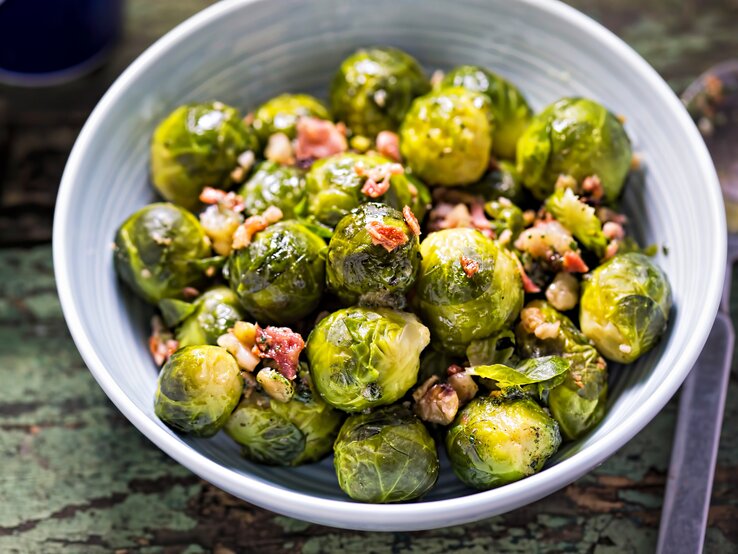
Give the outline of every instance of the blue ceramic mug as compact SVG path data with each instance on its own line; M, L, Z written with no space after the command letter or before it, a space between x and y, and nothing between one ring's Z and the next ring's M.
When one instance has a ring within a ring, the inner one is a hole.
M122 0L0 0L0 81L13 84L42 86L67 81L88 72L100 64L120 33L122 20Z

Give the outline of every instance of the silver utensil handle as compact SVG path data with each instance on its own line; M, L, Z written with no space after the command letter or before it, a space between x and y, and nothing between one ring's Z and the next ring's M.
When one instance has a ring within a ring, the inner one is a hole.
M726 392L734 345L734 332L728 314L721 312L717 317L701 355L681 389L678 417L659 534L657 554L697 554L702 552L726 396Z

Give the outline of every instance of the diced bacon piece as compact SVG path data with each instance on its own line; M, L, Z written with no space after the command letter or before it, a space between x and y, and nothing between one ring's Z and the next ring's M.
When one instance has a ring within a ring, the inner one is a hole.
M619 247L620 242L617 240L612 240L605 249L604 260L608 260L617 254Z
M468 278L472 278L479 270L479 263L471 258L467 257L462 254L459 259L461 265L464 272Z
M200 202L211 205L217 204L223 200L226 194L225 190L218 189L211 187L205 186L199 196Z
M297 130L297 138L295 144L295 155L300 160L325 158L348 150L348 143L346 137L345 126L317 118L304 116L299 118L296 126Z
M160 317L155 315L151 320L151 333L148 344L150 352L157 366L161 367L179 347L178 341L173 339L173 335L164 325Z
M271 224L276 222L282 219L283 215L280 209L274 206L270 206L265 210L263 214L249 217L238 227L233 235L233 240L232 247L234 250L243 248L249 245L254 235L258 232L265 229Z
M479 201L476 201L472 203L470 212L473 226L480 231L486 229L491 229L492 225L490 221L485 216L483 203Z
M376 147L378 152L382 155L398 163L401 159L399 147L399 137L396 133L389 131L381 131L376 138Z
M361 163L357 163L354 168L357 175L367 178L361 190L363 194L371 198L377 198L383 195L389 190L390 184L390 180L393 175L400 175L404 173L404 169L401 165L396 163L384 164L368 169L365 168Z
M406 223L415 236L420 236L421 232L420 226L418 221L415 215L412 211L410 207L406 205L403 209L403 217Z
M276 363L278 371L287 379L292 380L296 377L299 361L299 357L306 344L300 334L293 332L290 328L269 326L262 328L257 325L256 330L256 342L254 348L259 357L272 359Z
M516 262L522 281L525 293L539 293L541 290L529 277L526 272L522 263L517 256L513 256Z
M205 187L198 198L202 203L210 205L217 205L234 211L238 213L243 211L245 209L244 198L234 192L226 192L222 190L211 187Z
M465 369L461 366L457 364L451 364L447 369L447 374L450 376L465 371Z
M396 248L408 242L408 237L402 230L396 227L384 224L378 221L370 221L366 226L367 231L371 237L373 245L380 245L390 252Z
M200 291L194 287L188 286L189 287L184 287L182 290L182 295L185 299L190 300L196 298L200 295Z
M620 239L624 238L625 233L622 225L616 222L608 221L603 225L602 230L605 237L611 240L616 239Z
M564 271L572 273L586 273L589 269L579 253L571 250L564 253L562 267Z
M596 175L585 177L582 183L582 190L584 195L589 197L595 200L600 200L604 195L604 188L599 177Z

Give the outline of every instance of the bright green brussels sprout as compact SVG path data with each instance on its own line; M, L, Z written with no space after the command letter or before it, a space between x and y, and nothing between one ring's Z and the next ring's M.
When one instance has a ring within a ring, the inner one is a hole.
M301 370L295 382L296 393L289 402L284 403L274 400L259 392L253 392L241 402L226 423L224 430L232 439L242 446L242 454L251 461L273 465L293 466L317 461L329 454L343 419L342 414L324 402L312 387L307 371Z
M578 199L570 188L555 191L545 202L545 207L563 226L567 228L580 243L600 257L604 255L607 244L607 240L602 230L602 224L597 216L594 208Z
M186 210L169 203L153 203L132 214L118 229L115 237L114 256L114 266L121 279L139 296L148 302L156 303L166 297L182 297L183 289L200 283L204 278L202 261L210 255L210 244L197 218Z
M336 119L345 123L354 135L362 135L372 138L383 130L396 130L404 117L414 98L428 92L430 85L421 66L412 56L400 50L385 47L358 50L343 61L333 79L330 90L330 101L332 110Z
M584 334L564 315L560 313L545 301L535 300L526 305L521 314L521 321L516 330L518 345L521 356L536 358L553 355L561 356L570 363L571 367L563 383L550 391L548 395L548 408L561 427L562 434L569 439L576 439L599 423L604 416L607 397L607 364ZM556 332L547 338L538 338L535 333L535 326L542 324L553 325Z
M296 208L305 196L305 182L304 171L296 167L284 165L270 161L264 161L257 166L254 173L238 192L244 199L245 210L248 215L262 214L269 206L274 206L280 209L285 219L294 219Z
M478 181L488 168L492 143L489 116L489 100L486 96L459 87L443 89L415 99L400 128L400 149L403 157L415 175L430 184L448 186L467 185Z
M632 154L630 141L620 121L600 104L591 100L580 98L564 98L552 104L533 118L529 126L520 138L517 150L517 165L524 184L541 201L553 192L555 183L560 175L568 175L580 182L586 177L597 175L602 183L606 200L612 202L619 196L631 162Z
M283 221L270 226L256 234L248 246L231 254L223 272L232 288L238 295L242 304L250 314L260 322L284 325L292 323L306 316L317 307L324 289L325 279L325 257L326 245L321 238L296 221Z
M305 94L283 94L269 100L260 106L254 113L252 125L262 145L266 145L271 134L282 132L292 139L296 138L296 127L298 119L305 116L326 120L330 120L330 114L324 104L315 97Z
M357 166L363 167L364 172L393 163L389 159L376 155L369 155L346 153L315 161L306 177L306 185L307 199L305 216L312 222L331 228L335 227L344 216L362 203L371 201L385 203L401 211L405 205L409 205L418 220L422 221L430 199L430 195L426 187L419 181L407 173L391 176L389 191L375 200L360 192L368 177L357 174Z
M561 443L561 437L557 423L531 397L503 396L477 397L458 413L446 436L446 448L454 472L466 485L480 489L489 489L515 481L540 471L545 463L557 450Z
M354 307L336 311L318 322L308 338L306 352L315 386L326 402L345 411L354 412L377 406L389 404L401 398L417 381L420 354L430 341L429 330L412 314L381 308L374 309Z
M636 252L617 255L593 271L589 277L583 281L580 305L580 323L583 332L606 358L623 363L631 363L654 346L665 332L672 303L671 288L665 273L644 255Z
M196 301L190 304L193 312L183 319L175 335L180 347L207 344L215 345L218 337L226 333L235 323L243 318L243 311L238 296L226 286L219 286L204 292ZM163 313L165 313L166 307L175 302L181 301L166 299L159 303Z
M183 347L176 351L164 365L159 376L155 398L155 412L158 418L170 427L178 431L204 437L212 436L222 427L238 403L243 389L243 379L235 359L224 349L217 346L205 345Z
M253 130L246 126L236 109L218 102L188 105L177 108L159 124L154 133L151 145L151 174L153 183L158 192L166 199L189 209L193 209L199 205L199 196L205 186L226 189L232 184L230 174L238 165L238 156L246 151L258 150L258 140Z
M523 288L517 265L512 256L490 239L473 229L455 228L432 233L426 237L420 245L421 261L414 302L422 318L441 347L455 354L463 354L471 341L487 337L513 322L521 309L523 301Z
M415 282L420 260L418 237L408 228L401 212L384 204L368 203L358 207L340 221L329 243L326 266L327 287L347 305L357 304L401 308L405 306L405 295ZM389 251L372 234L377 229L373 225L389 227L398 235L397 242L405 241Z
M466 190L472 194L481 196L486 201L496 200L502 197L506 198L515 204L521 204L525 199L524 188L516 169L514 163L503 160L497 162L497 168L486 173L479 182L469 186Z
M334 445L334 465L341 489L354 500L375 503L401 502L418 498L432 488L438 478L439 462L435 444L424 424L407 409L401 406L391 406L366 414L354 415L348 418L342 427Z
M485 204L485 211L492 220L492 227L495 232L497 237L501 237L506 230L510 232L510 237L508 244L516 239L523 230L525 226L523 211L517 206L504 197L497 200L493 200Z
M492 149L495 154L503 158L515 158L517 141L529 123L532 112L524 96L517 87L502 77L484 68L476 66L464 65L455 68L445 75L440 84L441 87L460 87L486 95L490 100L490 107L493 131Z

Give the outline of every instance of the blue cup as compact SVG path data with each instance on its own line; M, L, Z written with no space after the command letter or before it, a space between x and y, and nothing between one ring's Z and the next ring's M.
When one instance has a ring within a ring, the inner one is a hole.
M86 73L100 65L121 33L123 0L0 0L0 81L11 84L33 86L52 85L70 80Z

